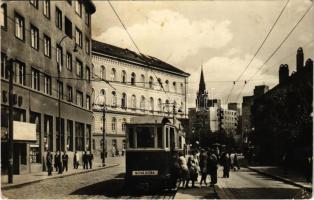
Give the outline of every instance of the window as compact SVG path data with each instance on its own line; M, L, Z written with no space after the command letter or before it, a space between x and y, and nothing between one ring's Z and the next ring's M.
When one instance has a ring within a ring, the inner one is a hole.
M142 86L145 87L145 77L142 73L141 78Z
M105 72L105 68L106 67L102 66L100 68L100 78L102 79L106 79L105 73L106 71Z
M173 90L176 94L177 90L176 82L173 82L173 89L175 90Z
M71 120L67 120L67 144L66 142L67 146L67 150L69 151L73 151L73 121Z
M89 26L90 24L91 18L90 13L86 12L85 13L85 24Z
M115 91L112 91L112 107L116 107L117 105L117 96Z
M66 68L71 71L72 71L72 57L71 53L67 52L66 59Z
M162 82L160 78L157 79L158 85L158 90L162 90Z
M153 89L153 77L150 77L149 80L149 88L152 89Z
M75 41L76 45L80 47L81 49L82 47L82 33L76 26L75 33Z
M43 13L45 17L46 16L49 20L50 18L50 0L44 0L43 4L44 3Z
M77 59L76 60L76 75L82 78L83 76L82 69L83 71L83 65L81 61Z
M44 93L50 95L52 94L51 83L51 76L47 75L44 75Z
M56 13L55 18L56 22L55 20L56 23L56 27L60 29L61 31L62 29L62 14L61 10L57 7L56 8Z
M112 120L112 131L115 132L116 131L116 127L117 121L115 117L113 117Z
M90 100L90 96L88 95L86 95L86 106L87 110L90 110L91 109Z
M134 95L132 95L131 100L131 104L133 109L136 109L136 96Z
M154 111L154 100L152 96L150 99L150 111Z
M165 90L168 91L169 91L169 81L167 79L165 82Z
M128 140L129 148L135 148L134 133L135 135L134 128L129 128L128 131Z
M85 41L85 50L86 54L90 55L90 41L86 36Z
M87 65L86 67L86 71L85 75L86 73L86 78L87 82L90 82L90 69Z
M32 25L31 26L31 47L37 50L39 49L39 32L38 28Z
M82 16L82 4L80 0L75 0L75 9L76 13L80 16Z
M183 83L180 84L181 92L183 95L185 92Z
M39 92L40 88L40 74L39 70L32 68L31 71L31 77L32 75L31 83L32 89L38 90Z
M122 77L122 83L126 84L126 81L127 79L125 70L123 70L122 73L121 77L122 75L121 79Z
M57 81L58 87L58 99L60 96L60 99L63 99L63 82L59 81Z
M67 88L67 101L69 102L73 102L73 91L72 87L68 85Z
M68 19L65 15L65 34L68 36L70 37L68 38L72 38L72 21L71 23L70 19Z
M15 61L15 82L22 85L26 85L26 83L25 76L26 78L25 69L25 64L19 61Z
M111 80L114 81L116 80L116 72L115 68L112 68L111 73Z
M6 78L4 79L8 79L9 77L9 70L7 68L7 56L3 53L1 53L1 77Z
M30 4L34 6L34 7L38 9L38 0L30 0Z
M63 50L61 46L57 45L56 44L57 49L56 47L56 60L58 67L59 70L61 71L63 64Z
M158 102L158 111L162 111L162 101L159 97Z
M83 93L82 92L77 90L76 93L76 104L81 107L83 107Z
M44 55L48 57L51 57L51 41L50 37L49 37L46 35L44 35Z
M127 107L127 97L126 93L123 93L122 95L121 104L121 108L126 109Z
M170 112L170 109L169 100L166 100L165 102L165 106L166 112Z
M84 125L83 123L75 122L75 150L80 151L84 150Z
M6 31L7 27L7 4L5 3L4 2L1 6L1 12L0 10L1 14L0 12L1 18L0 20L1 24L1 28L5 29Z
M25 26L24 17L20 16L19 14L15 13L15 36L19 39L20 39L24 41L25 39Z
M132 72L131 77L131 85L135 85L136 80L136 76L134 72Z
M125 131L126 129L126 119L124 117L122 120L122 131Z
M67 0L67 2L70 4L68 5L72 5L72 0Z
M144 101L146 101L144 96L141 96L140 108L143 112L145 110L146 106L146 102Z
M103 89L101 89L100 94L104 96L105 94L105 90Z
M157 147L159 148L163 148L163 138L162 135L163 137L162 131L162 127L157 127Z
M154 148L154 128L152 127L138 127L136 128L137 138L137 148Z

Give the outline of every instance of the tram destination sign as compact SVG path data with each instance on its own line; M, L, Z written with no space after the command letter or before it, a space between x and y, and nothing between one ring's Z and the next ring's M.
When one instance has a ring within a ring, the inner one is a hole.
M158 175L158 171L156 170L142 170L138 171L132 171L132 175L135 176L153 176Z

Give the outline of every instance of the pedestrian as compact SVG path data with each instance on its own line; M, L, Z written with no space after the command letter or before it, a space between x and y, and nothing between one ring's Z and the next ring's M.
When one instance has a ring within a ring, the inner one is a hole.
M93 155L91 151L90 152L90 153L88 157L89 168L92 169Z
M78 156L76 150L73 157L73 169L77 169L78 163L77 164Z
M170 181L169 185L171 189L175 189L177 187L177 183L181 176L181 170L179 162L179 157L178 152L173 152L172 156L172 160L170 170Z
M188 185L188 181L190 178L189 174L189 170L187 164L186 158L184 157L183 153L180 152L179 157L179 161L181 172L181 174L179 186L179 188L181 183L184 185L182 186L183 188L186 187L187 189Z
M213 151L209 151L210 153L210 155L208 157L208 172L211 178L210 186L213 187L217 182L217 171L218 167L217 166L218 162L217 157Z
M122 156L126 155L125 154L125 148L123 148L122 151Z
M200 185L202 185L203 181L205 185L207 186L206 180L207 176L207 161L208 157L207 152L203 149L201 149L200 160L200 162L199 163L201 176Z
M84 169L88 169L88 157L86 152L85 150L82 156L83 168Z
M68 171L68 156L65 150L64 153L62 156L63 172L65 168L66 171Z
M53 163L52 159L53 159L51 152L50 154L50 151L47 152L46 160L48 171L48 176L51 176L52 174L53 167L52 166L52 161Z
M223 167L223 178L229 178L229 174L231 165L231 159L229 153L225 153L223 156L223 163L222 161Z
M116 151L115 145L114 147L113 145L111 151L112 157L115 157Z
M58 174L62 174L63 170L62 161L62 156L60 151L58 151L57 161L58 169Z
M58 162L58 152L56 152L54 156L54 166L57 173L58 171L58 165L59 167Z
M233 159L233 164L234 170L235 172L237 167L237 170L240 170L240 167L237 155L237 154L236 152Z
M189 181L190 180L191 180L193 189L195 186L195 181L197 181L198 174L196 161L197 159L195 153L195 152L188 158L188 162L187 164L189 171L190 175L190 179L186 181L188 182L186 184L188 187Z

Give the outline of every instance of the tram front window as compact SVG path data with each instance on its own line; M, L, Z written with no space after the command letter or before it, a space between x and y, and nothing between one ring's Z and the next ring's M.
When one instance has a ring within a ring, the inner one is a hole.
M137 136L137 148L154 148L154 128L152 127L138 127L136 128Z
M159 148L163 148L163 143L162 145L163 141L162 132L162 127L158 127L157 130L157 147Z
M134 135L134 129L133 128L129 128L128 134L129 146L131 148L135 148Z

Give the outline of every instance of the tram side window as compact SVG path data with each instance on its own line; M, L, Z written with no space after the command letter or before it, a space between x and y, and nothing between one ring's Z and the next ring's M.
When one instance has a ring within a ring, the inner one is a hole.
M163 143L162 145L163 141L162 132L162 127L158 127L157 130L157 147L159 148L163 148Z
M175 149L175 137L174 128L170 128L170 147L171 149Z
M137 136L137 148L154 148L154 128L152 127L138 127L136 128Z
M129 147L131 148L135 148L134 135L134 129L133 128L129 128L128 135Z
M169 148L169 128L166 128L166 148Z
M182 149L183 148L182 145L182 136L179 136L179 148Z

